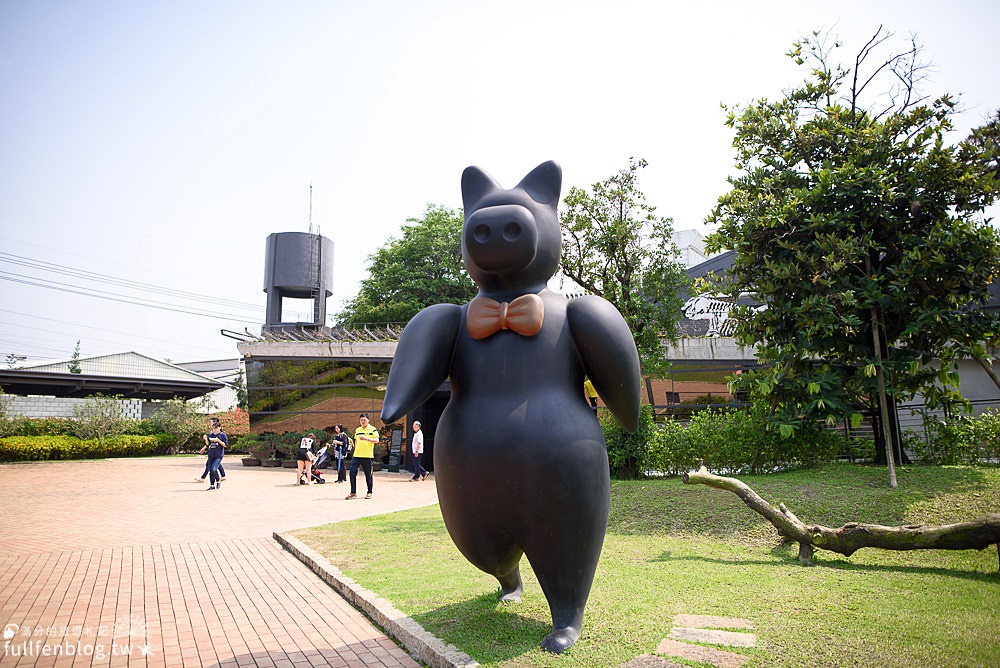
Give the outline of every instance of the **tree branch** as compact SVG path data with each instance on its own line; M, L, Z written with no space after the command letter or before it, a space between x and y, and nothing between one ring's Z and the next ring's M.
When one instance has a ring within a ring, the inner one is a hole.
M747 506L762 516L774 526L780 535L800 544L799 559L805 565L810 565L814 547L850 556L860 548L869 547L899 551L922 549L981 550L993 545L1000 547L1000 514L991 514L978 520L939 526L914 526L892 527L851 522L835 529L817 525L806 525L781 503L777 509L764 500L748 486L737 479L710 474L702 465L697 471L683 474L682 481L686 484L700 484L734 493L742 499Z

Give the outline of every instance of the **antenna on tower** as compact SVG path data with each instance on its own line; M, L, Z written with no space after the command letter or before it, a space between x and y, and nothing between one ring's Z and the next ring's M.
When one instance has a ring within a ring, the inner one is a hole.
M309 190L309 235L313 234L312 215L312 202L313 190L312 183L310 183Z

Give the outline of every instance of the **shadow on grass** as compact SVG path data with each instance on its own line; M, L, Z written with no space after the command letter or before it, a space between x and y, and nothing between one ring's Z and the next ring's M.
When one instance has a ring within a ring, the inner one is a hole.
M842 557L813 561L811 568L878 573L899 573L936 575L987 583L1000 583L1000 573L986 573L955 570L941 567L867 564L860 564L848 561ZM686 556L674 556L671 551L665 551L658 557L650 561L655 563L686 562L697 562L731 566L766 566L781 568L804 567L798 562L797 549L790 546L780 545L769 551L776 559L734 559L685 555ZM825 552L824 554L836 554Z
M499 591L485 594L457 603L440 607L411 617L433 635L466 651L470 647L483 648L479 653L469 655L479 663L498 663L513 659L537 648L542 640L551 630L550 626L505 609L506 605L499 602Z

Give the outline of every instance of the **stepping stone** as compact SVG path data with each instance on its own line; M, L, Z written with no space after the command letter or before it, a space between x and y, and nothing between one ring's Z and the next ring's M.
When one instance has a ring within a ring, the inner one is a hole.
M673 625L691 628L724 628L753 629L755 625L751 621L741 618L703 615L677 614L673 621Z
M643 654L624 664L622 668L688 668L687 666L673 662L659 656L648 654Z
M683 627L672 627L670 635L674 638L687 641L738 647L754 647L756 638L754 634L710 629L698 629Z
M741 654L716 649L682 642L666 637L657 647L656 652L689 660L710 663L720 668L738 668L749 659Z

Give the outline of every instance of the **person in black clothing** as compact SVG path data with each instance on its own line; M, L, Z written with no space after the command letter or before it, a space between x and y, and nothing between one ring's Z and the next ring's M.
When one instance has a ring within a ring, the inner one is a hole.
M201 476L195 479L195 482L199 482L203 483L209 475L211 460L209 457L205 464L204 470ZM203 440L205 445L199 451L200 454L205 454L209 447L209 438L211 434L203 434ZM224 467L220 461L218 470L220 477L220 483L226 479L226 475ZM212 426L221 424L218 418L213 417L211 421Z
M221 431L221 427L218 422L214 422L211 428L211 432L208 437L209 476L210 486L207 490L221 489L219 469L228 443L228 438L226 434Z
M338 423L334 428L334 434L333 441L337 466L337 478L335 482L339 483L346 482L346 459L349 449L349 438L342 424Z

